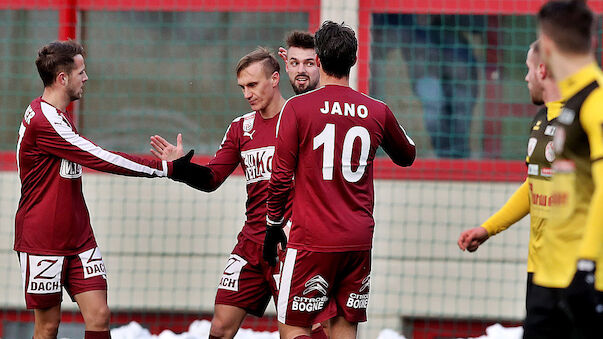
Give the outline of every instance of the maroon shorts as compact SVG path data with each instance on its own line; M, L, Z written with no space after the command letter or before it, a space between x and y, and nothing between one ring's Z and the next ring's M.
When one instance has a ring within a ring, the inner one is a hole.
M252 241L239 233L238 241L229 258L219 283L215 301L215 304L229 305L244 309L248 313L261 318L272 296L276 300L278 293L277 283L279 278L279 271L278 267L270 267L262 258L262 250L263 246Z
M366 311L369 295L371 263L371 251L333 252L313 252L288 248L286 254L281 273L280 291L277 305L278 319L281 323L294 326L308 327L312 325L336 316L343 316L348 322L361 322L366 321Z
M107 290L106 273L105 266L99 249L97 247L75 255L69 256L38 255L22 252L18 252L24 286L26 305L28 309L40 309L52 307L62 303L62 289L64 288L72 298L79 293L95 290Z

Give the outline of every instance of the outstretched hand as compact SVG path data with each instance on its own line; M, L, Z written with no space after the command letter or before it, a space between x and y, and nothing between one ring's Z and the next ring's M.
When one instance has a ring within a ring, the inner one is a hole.
M457 243L459 247L462 251L468 250L469 252L473 252L477 250L482 243L486 241L489 237L488 232L485 228L481 227L476 227L471 229L463 231L460 236Z
M149 151L156 157L161 160L173 161L180 158L184 155L182 143L182 135L179 133L177 136L177 145L175 146L169 142L159 135L155 135L150 137L150 145L154 148Z

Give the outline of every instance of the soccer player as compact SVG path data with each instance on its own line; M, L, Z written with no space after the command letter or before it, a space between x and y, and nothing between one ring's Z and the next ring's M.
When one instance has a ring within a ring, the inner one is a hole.
M463 231L458 240L458 245L461 250L475 251L484 242L490 237L503 231L529 213L531 217L530 224L530 238L527 268L526 307L526 319L524 323L524 334L527 339L551 327L547 322L552 320L541 315L542 300L549 300L551 290L533 285L533 275L541 260L540 255L542 244L542 230L547 226L550 206L549 201L552 192L551 173L551 164L555 157L553 146L553 133L555 129L553 125L560 113L562 105L560 94L555 81L547 68L541 61L539 41L532 43L526 57L526 63L528 70L525 78L532 101L536 105L547 105L540 109L530 124L530 137L528 141L526 161L528 176L526 180L516 191L500 210L478 227ZM546 337L545 333L541 334Z
M555 298L548 299L549 316L553 317L561 312L569 311L569 317L555 322L548 338L567 338L570 330L579 338L600 338L603 331L603 305L599 305L603 282L603 276L600 269L596 272L596 266L601 267L603 235L603 189L601 185L603 178L603 110L603 74L596 62L594 52L594 30L596 19L584 1L550 1L542 6L537 16L542 60L557 82L565 106L554 125L555 129L553 141L556 158L553 164L553 190L551 198L551 221L543 231L541 264L536 271L534 277L534 284L554 290Z
M261 318L272 296L276 301L279 268L274 268L266 264L262 259L262 249L265 227L267 188L271 173L278 117L285 101L279 89L280 67L275 57L266 48L258 48L240 59L236 67L237 81L253 111L235 119L229 127L218 151L206 166L190 163L191 153L175 161L172 179L183 182L197 189L208 192L216 190L234 170L237 166L241 166L246 177L247 185L247 219L238 237L238 241L229 258L218 288L209 338L233 338L248 313ZM183 154L180 135L176 147L159 136L153 136L151 144L154 148L153 154L162 159L176 159ZM321 338L322 328L316 330L316 338Z
M287 36L286 41L287 49L279 48L279 55L284 60L291 85L296 94L301 94L313 90L317 87L319 80L319 71L315 61L316 57L316 53L314 49L314 36L310 33L299 31L293 31Z
M349 71L356 61L357 42L353 29L327 20L315 34L316 61L320 71L320 89L293 97L287 101L279 118L276 152L269 187L267 225L264 243L264 259L272 265L276 264L277 244L285 245L286 239L282 228L293 176L295 176L290 239L282 269L277 309L281 338L309 338L312 324L328 319L330 336L334 338L356 338L357 322L366 321L371 266L370 261L374 221L372 214L374 201L372 164L378 145L382 146L395 163L406 167L413 163L416 152L414 144L401 127L387 105L349 88Z
M105 172L131 176L164 177L171 173L172 164L165 161L147 160L123 153L107 151L77 133L72 113L66 110L70 102L81 99L88 77L85 70L83 47L75 41L54 41L40 49L35 63L44 85L43 95L33 100L27 108L20 127L17 148L17 162L21 186L21 195L15 220L15 238L14 249L18 254L24 284L26 307L34 310L34 339L56 338L61 314L62 289L64 288L78 305L85 322L85 339L110 338L109 326L110 312L107 303L107 287L105 266L91 227L89 215L82 193L82 166Z

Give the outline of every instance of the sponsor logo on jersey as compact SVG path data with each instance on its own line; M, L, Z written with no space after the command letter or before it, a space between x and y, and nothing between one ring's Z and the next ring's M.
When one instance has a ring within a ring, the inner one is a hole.
M558 160L553 163L553 169L554 173L571 173L575 171L575 164L573 161L569 160Z
M540 120L533 126L532 130L539 130L540 128L540 126L542 122Z
M247 184L248 184L264 180L270 180L271 175L272 163L275 147L273 146L259 148L243 151L240 153L245 167L245 173Z
M533 137L531 137L528 142L527 151L528 156L531 156L537 144L537 139Z
M575 117L575 111L571 109L567 108L564 107L561 112L560 116L558 117L558 121L566 125L569 125L574 121Z
M24 115L24 119L27 124L30 124L31 120L35 115L35 113L31 107L32 106L28 106L26 110Z
M553 136L555 132L555 126L550 125L546 127L544 134L548 136Z
M253 128L255 118L255 114L250 114L244 117L243 126L243 131L246 132L250 132Z
M553 137L553 143L555 152L558 154L562 152L564 147L566 136L566 132L564 128L560 126L556 129L554 136Z
M70 161L65 159L62 159L60 169L60 176L64 178L71 179L73 179L78 178L82 176L82 166L79 164Z
M251 139L253 139L253 135L255 132L255 130L253 130L255 115L255 113L247 115L244 117L243 126L243 136L247 136Z
M323 295L326 295L329 284L327 282L321 275L317 275L307 281L304 285L306 287L304 291L303 290L303 295L307 295L313 291L317 291L319 293Z
M528 175L535 175L535 176L539 175L539 165L537 164L529 164L528 167Z
M97 276L102 276L106 278L106 269L99 249L97 247L86 251L79 254L80 259L83 266L84 274L85 279L91 278Z
M308 312L314 312L321 311L325 307L328 300L328 296L313 297L315 298L306 297L294 296L291 305L291 311Z
M556 156L554 147L553 142L554 141L549 141L551 142L548 142L545 148L545 157L548 162L552 162L554 161Z
M540 194L536 192L534 192L533 186L531 183L529 186L531 198L531 201L532 205L545 206L550 206L552 202L552 196L549 196L545 194Z
M362 284L358 292L360 293L350 293L346 302L346 307L357 309L361 309L362 308L366 309L368 305L369 296L370 278L370 274L362 280Z
M27 293L36 294L49 294L61 292L61 276L64 258L59 256L39 256L29 255L29 281L27 287Z
M541 176L546 177L551 177L553 172L551 168L541 168Z
M223 289L237 292L239 289L239 279L242 268L247 264L247 261L241 257L235 254L231 254L229 258L221 279L218 286L218 289Z
M316 275L311 278L304 284L305 288L303 295L313 294L315 297L294 296L291 305L291 311L308 312L316 312L324 309L329 298L325 295L328 293L328 282L320 275Z

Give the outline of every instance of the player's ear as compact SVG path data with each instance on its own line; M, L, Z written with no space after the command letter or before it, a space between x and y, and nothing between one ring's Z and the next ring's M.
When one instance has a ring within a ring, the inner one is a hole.
M547 77L548 73L545 65L543 64L545 63L539 63L538 66L537 71L537 75L539 80L543 80Z
M274 71L271 77L272 86L275 87L277 87L279 83L280 79L280 75L279 72Z
M59 72L56 77L55 80L56 83L62 86L66 86L68 83L68 75L64 72Z
M315 56L315 60L316 66L320 68L321 66L320 60L317 54Z

